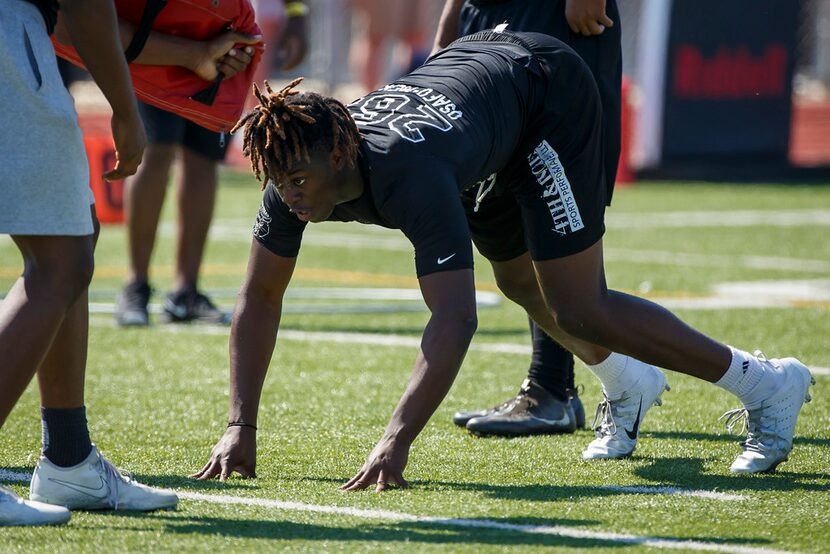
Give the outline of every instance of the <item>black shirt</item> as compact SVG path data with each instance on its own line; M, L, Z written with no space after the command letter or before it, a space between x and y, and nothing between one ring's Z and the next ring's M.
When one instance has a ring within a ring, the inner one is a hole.
M522 143L536 101L530 81L540 71L529 51L513 43L476 41L455 43L432 57L425 65L395 82L371 93L347 106L362 136L359 160L365 187L362 196L354 201L337 205L328 220L370 223L402 230L414 246L418 277L443 270L472 268L473 256L468 226L459 193L488 178L506 165ZM280 199L273 186L268 186L253 234L267 248L280 256L293 257L298 254L305 223L299 220Z
M58 11L59 7L58 0L25 0L35 5L40 11L44 19L48 34L52 34L57 21Z

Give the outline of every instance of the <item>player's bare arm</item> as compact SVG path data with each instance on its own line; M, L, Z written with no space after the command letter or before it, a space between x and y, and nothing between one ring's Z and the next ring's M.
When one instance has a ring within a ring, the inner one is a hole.
M468 269L429 274L420 279L420 286L425 301L432 314L424 332L419 353L405 391L393 413L385 432L359 472L343 486L342 490L358 490L373 486L380 492L390 485L409 486L403 476L410 446L447 394L458 372L476 328L476 313L473 271Z
M113 110L112 129L116 152L116 166L103 176L111 180L120 179L135 173L141 161L146 143L146 136L140 119L130 77L119 38L115 32L117 19L112 2L105 0L64 0L61 4L61 12L68 34L81 58L103 93Z
M292 275L296 259L274 255L255 240L251 249L246 278L241 288L233 318L230 340L230 392L228 426L223 436L212 450L209 460L200 470L191 476L200 479L212 479L219 476L223 481L235 471L246 477L255 477L256 457L256 432L258 408L263 384L273 352L281 315L283 296Z

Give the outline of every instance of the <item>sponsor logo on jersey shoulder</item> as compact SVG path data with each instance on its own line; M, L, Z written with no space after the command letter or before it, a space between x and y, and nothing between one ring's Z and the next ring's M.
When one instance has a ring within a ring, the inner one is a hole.
M530 169L542 189L541 196L548 206L554 225L552 230L558 234L563 235L577 231L585 227L577 204L563 166L556 151L544 139L528 157Z

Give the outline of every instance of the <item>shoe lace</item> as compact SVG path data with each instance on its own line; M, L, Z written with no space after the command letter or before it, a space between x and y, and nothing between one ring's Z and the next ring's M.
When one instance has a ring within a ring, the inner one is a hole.
M594 421L591 428L600 435L614 435L617 431L617 426L612 413L612 405L610 401L606 396L605 399L598 404Z
M118 469L99 452L98 457L104 471L108 485L108 491L107 502L114 510L118 510L119 504L119 488L121 483L129 484L132 480L132 476L128 472Z
M764 429L760 411L755 409L751 414L746 408L742 407L725 412L718 420L725 419L725 426L728 432L738 435L746 433L746 439L741 442L741 446L746 450L761 452L765 449L763 438L774 439L773 435ZM740 431L733 433L733 429L740 424Z

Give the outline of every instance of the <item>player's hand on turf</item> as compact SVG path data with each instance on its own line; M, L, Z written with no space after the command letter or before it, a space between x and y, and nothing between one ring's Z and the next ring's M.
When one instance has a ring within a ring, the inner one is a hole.
M234 471L246 478L256 477L255 471L256 461L256 434L255 429L248 427L242 427L234 426L227 429L222 437L212 450L209 460L202 469L189 477L204 480L209 480L218 476L222 481L226 480Z
M573 32L587 36L596 35L603 33L606 27L612 27L615 23L606 15L606 0L566 0L565 15L570 28Z
M106 172L103 176L104 180L112 181L122 179L136 173L137 169L141 162L146 144L146 136L143 124L136 110L132 113L124 116L114 113L111 120L111 126L115 150L116 163L114 168Z
M339 490L346 491L362 490L374 485L376 491L383 491L393 484L405 489L409 486L402 474L408 461L409 445L403 445L391 439L383 438L369 455L360 471Z
M227 79L245 69L251 61L254 51L253 45L259 43L262 39L260 35L254 36L233 32L226 32L213 39L204 43L203 48L192 64L191 69L200 77L209 81L215 80L220 71Z

